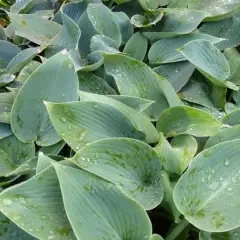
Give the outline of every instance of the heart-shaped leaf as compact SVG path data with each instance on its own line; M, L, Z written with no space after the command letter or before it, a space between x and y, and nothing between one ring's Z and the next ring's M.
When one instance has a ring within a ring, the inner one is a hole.
M205 18L206 14L204 11L200 11L185 9L177 9L165 8L164 11L165 13L161 22L158 24L148 32L144 32L144 35L148 37L148 38L152 38L154 36L158 38L168 38L184 34L186 34L190 33L195 30L200 23Z
M208 17L206 20L210 21L214 21L230 17L233 14L238 11L239 11L240 7L240 1L238 0L223 1L207 0L192 0L188 1L188 7L189 9L193 9L202 10L206 12Z
M158 75L150 68L145 64L129 57L118 54L113 54L109 55L104 55L104 63L107 74L112 75L115 79L118 89L121 94L143 98L155 101L146 111L147 116L151 119L157 120L161 112L166 109L169 105L171 106L182 105L182 104L171 85L167 80L163 78Z
M240 15L239 13L235 15L234 15L230 18L225 19L220 21L204 23L199 29L200 32L203 33L211 35L217 37L225 39L225 40L218 43L216 45L219 49L223 49L235 47L239 45L240 43L240 34L238 30L240 25Z
M90 173L77 169L71 167L63 166L59 164L54 164L59 180L66 212L75 234L78 239L102 239L111 237L111 239L122 239L126 238L130 240L141 239L150 240L150 236L152 235L150 221L146 213L140 204L128 197L115 185ZM75 208L71 208L74 204ZM94 231L90 231L90 229L94 229Z
M106 104L95 102L74 102L70 103L58 103L60 104L48 103L46 104L50 117L52 123L59 134L68 144L72 149L76 151L88 144L99 139L113 137L130 137L144 139L145 135L137 129L134 123L121 111L117 108L108 104Z
M132 36L128 41L125 46L123 52L129 54L129 56L138 60L141 61L143 60L145 56L147 51L148 43L147 38L143 36L140 32L138 32L133 35Z
M57 177L53 167L49 167L32 178L19 185L7 189L0 194L0 206L3 214L4 214L15 223L35 237L42 239L56 238L61 239L76 239L73 233L69 222L65 213L62 200L62 196Z
M36 141L38 145L46 146L51 145L59 141L60 138L50 122L47 111L42 101L51 101L56 102L77 100L78 80L76 75L73 70L73 65L66 51L62 51L51 58L41 65L30 77L26 82L20 91L15 100L12 108L11 121L12 130L19 140L26 142L31 142ZM32 117L28 117L30 113Z
M181 175L188 166L190 162L196 153L197 152L197 148L198 146L196 141L192 136L188 135L181 135L177 136L169 143L165 138L161 132L160 135L160 139L158 144L156 145L155 150L157 152L158 156L160 159L163 166L168 172L176 173L180 175Z
M182 47L178 49L183 55L188 60L197 67L198 70L207 78L216 85L223 87L228 87L234 90L238 90L238 87L234 84L228 81L227 80L230 75L230 68L228 62L225 57L221 52L221 51L214 46L208 41L204 40L195 40L186 44Z
M166 110L161 114L157 123L157 128L159 132L163 132L166 137L171 137L182 134L188 134L199 137L210 136L216 134L224 125L219 121L212 115L203 111L191 107L185 106L179 106L177 107L173 107Z
M9 16L12 22L14 30L16 35L26 38L35 43L41 45L45 45L49 44L52 39L59 33L61 29L61 25L55 22L48 20L42 18L34 14L22 14L8 13ZM38 28L35 27L38 26Z
M239 202L237 197L239 193L239 175L240 171L239 164L240 144L240 140L234 140L218 144L211 148L205 150L198 154L193 160L190 166L177 183L174 190L174 202L181 213L184 214L186 219L195 226L205 231L222 232L234 229L240 226L239 215Z
M161 184L161 165L156 153L155 153L153 149L146 144L137 140L124 138L109 138L96 141L78 151L74 157L70 159L80 167L112 182L118 185L125 193L138 202L147 210L154 208L159 205L163 197L163 192Z
M110 98L106 96L89 93L83 92L79 92L80 98L80 100L85 102L94 101L101 103L108 104L117 108L125 114L136 126L136 127L146 135L146 142L150 143L154 143L158 141L158 133L156 129L148 119L129 107L122 103L114 99Z
M193 33L195 34L190 33L192 34L189 34L169 39L162 39L153 44L149 51L148 56L149 59L151 63L155 64L164 63L177 62L186 60L186 58L180 53L176 50L191 41L198 40L196 39L201 39L206 40L214 44L218 43L222 41L222 39L218 38L205 34L199 34ZM150 40L159 40L154 38Z

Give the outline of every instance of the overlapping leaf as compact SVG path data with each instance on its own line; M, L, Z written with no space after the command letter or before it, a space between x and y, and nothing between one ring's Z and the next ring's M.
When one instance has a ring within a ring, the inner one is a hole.
M52 123L59 134L68 144L73 149L76 151L80 149L90 143L99 139L113 137L130 137L140 139L144 139L145 135L137 129L137 126L132 122L130 118L116 107L110 105L108 104L100 103L96 102L88 102L56 103L48 103L46 104L50 117Z
M129 196L137 201L146 209L151 209L159 205L163 197L163 192L161 184L161 165L157 156L153 149L147 145L137 140L124 138L111 138L109 139L103 139L95 142L80 150L76 154L71 160L80 167L112 182L118 185Z
M217 133L224 125L219 121L212 115L203 111L197 109L192 107L184 106L180 106L178 107L173 107L166 110L161 114L157 123L157 128L159 131L164 133L166 137L171 137L182 134L189 134L195 136L202 137L207 136L211 136Z
M130 240L141 239L149 240L152 235L150 221L146 213L140 204L128 197L115 185L90 173L80 170L58 164L54 164L58 176L63 197L64 205L70 222L73 228L75 234L78 239L84 238L85 239L109 238L118 240L126 238ZM71 207L75 205L75 209ZM90 230L94 228L94 232Z
M71 101L77 100L78 79L73 70L73 65L68 56L67 52L63 51L51 58L39 67L30 77L26 82L16 98L12 109L11 120L11 125L14 133L22 142L30 142L37 141L38 144L44 146L53 144L57 142L61 139L53 127L49 119L47 111L42 101L52 101L54 102ZM28 117L30 113L31 118Z
M145 64L129 57L118 54L113 54L109 55L104 55L104 59L105 69L108 74L114 77L120 93L125 95L134 96L151 100L155 101L146 111L147 116L151 119L157 120L161 112L170 106L182 105L174 90L169 82L155 73Z
M239 217L239 210L238 206L239 202L238 196L239 192L239 162L240 140L234 140L218 144L211 148L205 150L198 154L193 160L189 168L182 176L176 185L174 191L174 200L177 207L182 214L184 214L187 220L194 225L199 228L206 231L221 232L231 230L240 226ZM227 204L230 200L232 204Z

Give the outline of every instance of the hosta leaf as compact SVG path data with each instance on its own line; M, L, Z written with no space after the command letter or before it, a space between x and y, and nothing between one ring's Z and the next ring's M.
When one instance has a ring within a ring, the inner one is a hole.
M37 174L51 166L52 166L52 162L54 162L54 160L53 160L47 156L45 156L41 151L38 155L38 160L37 164L36 173Z
M199 236L199 240L227 240L238 240L240 236L240 228L237 228L228 232L216 233L212 233L201 231L200 230Z
M193 9L202 10L206 12L208 17L206 20L213 21L215 21L226 18L230 16L234 13L238 11L240 8L240 1L238 0L223 1L219 0L215 1L216 0L209 0L211 1L205 0L189 0L188 3L188 7L189 9Z
M235 15L234 15L230 18L219 21L213 22L208 22L203 24L199 29L200 32L203 33L215 36L221 38L225 39L225 40L221 42L216 44L216 45L219 49L223 49L235 47L239 45L240 43L240 34L238 30L240 25L240 15L239 13Z
M62 6L62 12L68 16L70 18L76 23L78 23L79 20L84 11L87 9L87 5L84 0L83 2L71 2L66 4Z
M60 138L50 122L47 111L42 101L52 101L54 102L71 101L77 100L78 81L77 76L73 71L73 66L71 60L69 59L66 51L62 51L51 58L41 65L30 77L18 94L13 105L11 119L11 125L14 133L22 142L36 141L38 145L45 146L52 145L60 140ZM29 114L31 114L31 118L29 118Z
M46 154L58 155L59 153L65 145L65 142L63 141L61 141L55 144L50 146L42 147L40 150L43 154L48 155Z
M159 205L163 197L163 190L161 184L161 165L157 155L151 147L144 143L137 140L124 138L109 138L96 141L78 151L74 157L70 159L72 161L80 167L88 171L108 180L113 183L117 184L125 193L138 202L146 209L152 209Z
M21 49L14 44L10 42L4 40L0 40L0 69L2 69L6 68L8 64L21 50Z
M238 108L234 110L229 113L224 117L222 121L224 122L222 123L232 126L239 124L240 124L240 108Z
M234 140L215 145L214 147L207 149L198 154L193 160L190 166L177 183L174 190L174 200L177 207L180 211L190 223L202 230L210 232L222 232L231 230L240 226L239 217L239 210L238 206L239 202L238 196L239 192L239 169L240 140Z
M116 12L115 11L114 16L115 21L119 28L121 33L122 39L122 43L126 43L130 38L133 34L134 30L129 18L124 12Z
M150 100L135 97L124 95L108 95L108 97L115 99L132 108L139 112L142 112L152 104L155 102Z
M92 37L90 45L91 52L98 51L109 53L118 53L118 47L115 41L110 38L103 35L96 35Z
M224 50L224 54L226 58L228 61L230 68L230 77L229 75L228 81L230 81L238 85L240 84L240 65L240 55L237 49L233 48L231 49L226 49Z
M30 76L30 75L42 64L36 61L32 61L27 64L26 65L21 71L16 79L16 80L24 83Z
M176 50L181 47L185 44L191 41L199 39L203 39L209 41L213 44L215 44L222 41L223 40L206 34L188 34L188 35L176 37L168 39L162 39L153 44L149 51L148 56L150 62L154 64L165 63L184 61L187 59L181 54Z
M7 177L19 175L24 175L26 174L35 175L38 161L38 156L34 156L36 157L31 158L27 161L18 167L13 171L9 173L6 175ZM63 160L63 157L59 156L57 156L50 154L51 155L47 155L52 159L59 161Z
M176 92L179 92L185 84L186 84L193 73L196 67L187 61L183 61L185 62L180 62L168 64L163 64L157 67L153 68L153 70L161 76L165 77L168 81L169 80L173 87Z
M206 148L205 149L216 145L220 143L237 139L240 139L240 125L236 125L230 128L226 128L222 129L216 134L212 136L208 139L204 148Z
M203 83L195 81L190 81L187 85L182 88L182 89L179 93L179 95L183 100L201 105L207 107L212 108L214 107L213 104L209 98L209 93L206 85Z
M49 43L60 31L62 26L55 22L48 20L42 18L34 14L20 14L8 13L9 16L12 22L14 30L16 35L23 37L37 44L41 45L45 45Z
M50 117L51 121L58 132L71 148L76 151L83 147L87 144L102 138L117 137L122 137L145 138L144 134L138 130L131 120L121 111L117 108L113 106L106 104L94 102L74 102L70 103L65 103L59 104L47 103L47 107Z
M122 103L112 98L110 98L106 96L89 93L83 92L79 92L80 98L80 100L86 102L95 101L101 103L108 104L119 109L122 112L136 125L137 129L138 129L144 133L146 137L146 142L150 143L154 143L158 141L158 133L156 129L153 125L147 118L143 116L133 109Z
M151 240L164 240L161 236L157 234L153 234L151 238Z
M91 73L79 71L78 74L79 84L79 88L81 91L90 92L98 94L106 95L111 94L116 94L115 90L109 86L105 80Z
M222 87L226 86L235 90L239 89L233 83L226 81L230 75L230 70L228 62L220 50L213 46L209 41L203 40L195 40L186 44L182 47L178 49L183 55L188 60L197 67L200 72L217 86L222 86Z
M75 234L78 239L102 239L111 237L114 240L118 240L126 238L130 240L141 239L149 240L151 235L151 226L149 218L143 208L136 202L127 196L115 185L90 173L70 167L62 166L58 164L54 164L59 180L66 212L73 228ZM90 231L89 228L94 229L94 231ZM73 209L72 206L76 206Z
M47 239L51 238L64 239L75 238L65 212L62 200L62 196L57 177L53 167L49 167L32 178L19 185L7 189L0 194L0 204L2 211L6 216L23 229L35 237L41 239Z
M27 49L26 49L17 54L9 63L7 67L7 72L10 74L14 74L21 71L23 67L29 63L33 58L41 52L41 49L39 48L29 48Z
M104 5L100 3L92 3L94 4L89 4L87 8L88 17L92 24L95 29L99 34L104 35L110 38L116 42L117 46L120 46L122 39L120 30L114 19L114 15L109 8L108 8Z
M12 133L11 126L8 124L4 123L0 123L0 139L2 139L11 135L12 135Z
M163 132L166 137L171 137L182 134L188 134L199 137L210 136L216 134L221 128L224 125L219 121L212 115L206 112L197 109L192 107L184 106L179 106L177 107L173 107L166 110L161 114L157 123L157 128L159 132Z
M125 46L123 52L129 54L129 56L136 59L140 61L144 61L143 60L145 56L147 51L148 43L147 38L144 37L140 32L136 32L128 41Z
M81 30L81 35L78 46L80 53L86 55L89 53L90 47L90 41L92 37L93 36L97 34L97 32L89 18L87 10L85 10L83 14L81 16L78 22L78 25Z
M163 78L158 75L151 69L145 64L129 57L117 54L113 54L109 55L104 55L104 60L105 70L107 74L112 75L115 79L118 89L121 94L143 98L155 101L146 111L147 116L154 120L157 120L161 112L168 107L171 106L181 105L182 104L171 85L167 80Z
M27 240L35 240L37 239L30 235L20 228L6 217L1 213L0 214L0 235L2 240L9 240L7 239L16 240L22 239Z
M162 18L164 13L163 12L162 10L156 10L151 13L154 15L146 17L142 15L137 14L133 16L132 15L131 22L135 27L140 28L148 28L152 26L152 25L156 25Z
M201 11L192 10L184 9L175 9L167 8L163 10L165 13L161 22L155 28L151 29L151 32L144 32L143 34L149 38L153 36L160 38L172 37L184 34L186 34L190 33L196 29L197 27L205 17L205 12Z
M160 135L160 139L158 144L156 145L155 150L157 152L158 156L159 157L164 168L169 172L173 172L179 174L180 176L183 172L188 166L190 162L196 153L197 149L197 143L195 139L191 136L189 135L183 135L177 136L169 143L165 138L161 132Z
M1 148L0 151L0 159L1 157L0 166L0 177L2 177L6 175L8 173L14 170L16 167L13 163L12 161L6 152L4 152Z
M9 177L14 176L27 174L31 173L35 174L35 172L37 164L38 157L36 156L28 160L24 163L21 165L17 167L12 171L5 175L7 176L5 177Z
M29 159L33 157L35 154L35 147L33 143L24 143L20 141L13 135L11 135L0 140L0 149L2 149L10 158L15 165L20 165L25 162Z
M15 77L15 75L9 74L2 74L4 75L0 75L0 87L7 85L14 81Z
M57 36L48 44L53 45L54 45L52 51L53 49L52 55L60 50L66 49L69 51L73 49L77 49L78 48L78 44L81 34L81 32L78 25L69 17L63 12L63 6L60 10L61 14L62 22L63 20L63 25Z

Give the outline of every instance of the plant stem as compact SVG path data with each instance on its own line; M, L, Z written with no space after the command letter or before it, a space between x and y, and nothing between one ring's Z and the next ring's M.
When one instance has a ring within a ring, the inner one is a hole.
M166 240L172 240L176 239L177 236L188 226L189 222L185 219L183 220L178 224L176 226L165 239Z

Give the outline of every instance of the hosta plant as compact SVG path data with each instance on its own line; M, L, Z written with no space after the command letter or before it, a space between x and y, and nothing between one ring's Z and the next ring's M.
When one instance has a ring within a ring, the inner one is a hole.
M240 0L234 0L69 0L65 1L49 0L0 0L0 198L0 240L160 240L240 240L240 52Z

